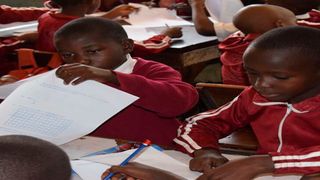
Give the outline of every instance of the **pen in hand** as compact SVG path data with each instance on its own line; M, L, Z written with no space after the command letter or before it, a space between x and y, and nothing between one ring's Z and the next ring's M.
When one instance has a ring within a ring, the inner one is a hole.
M124 166L128 164L128 162L139 154L143 149L151 144L151 141L147 139L148 140L146 140L142 143L138 149L137 149L128 157L120 164L120 166ZM104 178L104 180L110 180L111 178L115 173L110 173L109 175Z

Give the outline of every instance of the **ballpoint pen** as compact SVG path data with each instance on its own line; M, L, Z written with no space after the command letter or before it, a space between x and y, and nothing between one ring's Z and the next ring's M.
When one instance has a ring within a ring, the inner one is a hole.
M137 149L128 157L119 165L121 166L126 166L124 165L128 164L128 162L139 154L143 149L151 144L151 141L147 139L148 140L146 140L142 143L138 149ZM104 178L104 180L108 180L112 178L111 177L116 173L110 173L109 175Z

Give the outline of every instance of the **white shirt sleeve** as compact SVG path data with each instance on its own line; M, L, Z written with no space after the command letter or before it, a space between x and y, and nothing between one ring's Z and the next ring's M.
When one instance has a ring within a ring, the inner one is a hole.
M211 17L215 20L221 22L227 23L231 23L234 15L243 7L244 7L241 1L242 0L206 0L205 3L205 5Z

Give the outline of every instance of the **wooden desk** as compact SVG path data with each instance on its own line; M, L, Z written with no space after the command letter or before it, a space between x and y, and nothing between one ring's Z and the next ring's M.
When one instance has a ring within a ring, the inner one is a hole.
M161 62L170 66L179 71L182 75L184 80L188 82L192 82L195 77L203 67L211 61L215 59L221 57L218 48L218 41L216 37L210 37L202 36L198 34L193 26L183 26L182 30L183 32L183 37L173 42L170 48L161 53L152 55L145 57L160 62ZM157 32L161 32L164 28L148 28Z

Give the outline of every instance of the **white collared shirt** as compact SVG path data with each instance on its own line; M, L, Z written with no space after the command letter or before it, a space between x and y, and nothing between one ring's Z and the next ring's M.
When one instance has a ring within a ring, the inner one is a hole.
M131 74L133 71L135 65L137 61L137 60L132 58L130 54L128 54L127 57L127 61L126 61L114 70L114 71L123 73L127 74Z

